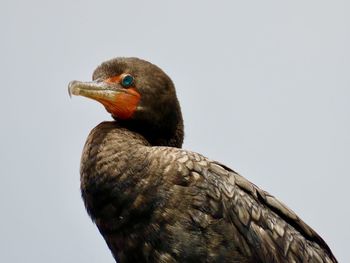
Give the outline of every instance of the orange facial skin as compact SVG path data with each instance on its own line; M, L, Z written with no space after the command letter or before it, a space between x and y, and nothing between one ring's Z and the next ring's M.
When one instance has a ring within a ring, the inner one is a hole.
M113 84L114 83L120 83L121 78L122 80L123 74L120 75L114 76L104 80L105 83Z
M99 99L100 102L105 106L106 110L116 117L124 120L129 118L133 115L136 110L141 97L141 96L133 86L129 88L125 89L121 92L115 93L111 99ZM114 76L103 81L106 83L112 84L115 83L120 83L123 76L123 75Z

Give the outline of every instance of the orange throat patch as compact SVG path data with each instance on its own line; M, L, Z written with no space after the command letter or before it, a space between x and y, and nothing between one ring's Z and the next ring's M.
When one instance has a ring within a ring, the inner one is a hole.
M134 88L130 88L125 90L125 92L116 94L113 100L99 99L99 100L105 107L107 111L116 117L123 120L128 119L133 115L136 110L141 97L141 96Z

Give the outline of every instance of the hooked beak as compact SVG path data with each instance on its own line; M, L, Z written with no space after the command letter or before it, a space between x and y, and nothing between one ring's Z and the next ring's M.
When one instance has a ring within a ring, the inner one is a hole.
M68 91L70 98L72 95L81 96L93 99L101 103L105 106L106 110L114 116L122 119L126 119L131 117L135 111L139 102L140 98L140 94L133 88L124 89L121 85L117 84L112 85L108 82L100 81L83 82L79 81L71 81L68 86Z

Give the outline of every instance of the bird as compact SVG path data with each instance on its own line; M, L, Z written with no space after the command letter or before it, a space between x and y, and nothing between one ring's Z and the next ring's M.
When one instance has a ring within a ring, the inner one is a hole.
M272 195L260 188L232 169L219 162L211 160L201 154L183 149L184 125L180 106L172 80L161 68L145 60L134 57L117 57L104 62L95 69L91 81L71 81L68 86L69 95L83 96L101 103L112 117L112 121L105 121L97 125L89 134L82 153L80 169L81 193L86 210L106 242L116 262L160 262L164 263L177 262L240 262L244 263L301 262L329 263L337 261L331 250L324 240L294 212Z

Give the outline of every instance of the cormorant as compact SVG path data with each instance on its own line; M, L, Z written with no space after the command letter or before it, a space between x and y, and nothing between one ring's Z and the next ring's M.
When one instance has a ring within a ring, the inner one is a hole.
M274 197L223 164L208 159L200 154L182 149L184 133L181 110L172 81L160 68L144 60L136 58L116 58L100 64L93 74L93 81L89 82L72 81L69 85L69 94L85 96L102 103L115 120L101 123L91 131L84 148L81 161L81 192L87 211L103 236L116 261L121 262L241 262L245 263L300 262L337 262L330 249L322 238L292 211Z

